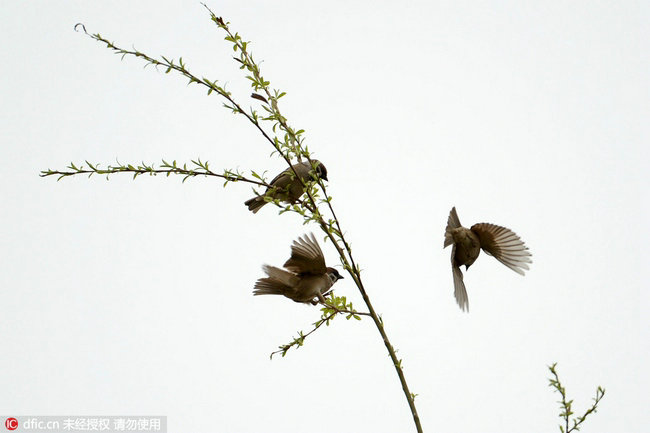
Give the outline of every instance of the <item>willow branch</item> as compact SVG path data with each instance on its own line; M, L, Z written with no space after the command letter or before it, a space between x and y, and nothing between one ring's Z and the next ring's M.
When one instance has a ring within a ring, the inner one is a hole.
M322 180L317 179L318 184L324 195L332 218L327 223L322 217L315 194L316 190L311 188L311 182L305 182L296 172L291 162L293 155L300 161L303 156L311 162L308 150L302 147L302 130L297 131L290 127L280 112L277 101L285 94L277 91L271 93L268 81L263 79L258 66L247 49L247 43L236 33L232 33L225 22L204 5L210 13L213 21L227 33L226 39L234 43L235 51L239 50L241 56L235 59L253 75L247 77L255 90L263 90L268 99L254 93L253 97L264 102L263 107L268 115L261 119L274 122L273 131L278 127L285 132L284 139L272 138L260 124L260 118L256 112L247 113L217 81L211 81L206 78L199 78L188 71L181 57L177 63L162 56L160 61L136 50L126 50L118 47L98 34L89 34L82 24L83 31L92 38L103 43L117 54L142 58L149 64L165 68L166 74L174 70L189 79L189 84L195 83L208 88L208 94L215 92L228 102L223 105L235 113L244 115L283 158L293 174L304 186L307 199L302 203L309 215L296 206L287 206L285 210L293 210L302 214L306 222L313 221L317 222L335 246L343 264L357 286L372 318L383 340L397 373L410 408L418 432L423 432L414 402L414 395L409 390L399 359L385 332L382 320L373 308L361 278L360 268L355 262L351 252L351 248L345 237ZM45 171L42 176L58 175L63 177L82 173L78 170L71 170L75 173L60 171ZM151 170L134 169L134 177L147 173L153 175L158 173ZM166 173L183 174L192 177L194 173L184 173L166 168ZM201 174L225 178L227 182L235 180L224 175L201 173ZM106 174L100 171L91 169L89 173ZM320 327L321 323L306 336L310 334ZM305 336L299 337L300 345ZM126 171L121 168L114 172ZM246 181L237 177L236 181Z
M362 281L359 268L353 258L350 245L346 240L339 221L333 208L324 184L321 179L317 179L318 184L322 191L333 219L331 224L326 223L318 209L318 205L312 192L307 184L297 174L291 165L290 159L284 152L280 152L294 174L303 184L308 198L309 208L312 214L310 218L316 221L330 239L337 250L343 265L353 279L359 290L371 316L380 334L395 368L414 420L418 432L422 433L422 428L414 401L414 394L410 392L404 374L401 360L397 358L396 352L389 340L384 328L383 321L374 309ZM235 50L241 52L241 57L236 60L253 75L249 77L255 90L263 90L271 102L267 102L266 109L271 115L266 119L277 121L282 129L286 132L285 141L294 154L305 156L313 167L309 153L306 149L302 150L300 135L287 125L285 118L281 114L278 107L277 100L283 94L275 91L276 98L269 90L269 83L263 79L258 67L253 60L247 49L247 42L243 41L237 33L233 34L221 17L216 16L208 7L204 5L210 13L213 21L228 34L226 39L234 44ZM274 142L274 149L278 150L278 145ZM339 244L339 239L343 244L343 249ZM334 231L332 225L336 226Z
M334 312L329 315L325 317L314 323L314 328L309 332L307 334L303 334L301 330L299 333L299 336L290 343L285 345L279 346L279 350L275 351L270 354L270 359L272 359L275 354L281 353L283 358L289 350L294 346L299 347L303 345L305 337L306 338L317 330L325 323L329 324L329 322L334 316L338 314L337 312Z
M169 163L163 160L161 165L157 169L153 164L149 165L143 163L136 165L129 164L123 165L118 162L117 165L109 165L105 168L100 168L100 164L95 164L85 161L87 168L82 165L77 166L72 162L67 166L67 170L44 170L40 172L39 176L43 177L54 176L59 176L57 180L71 176L87 174L89 177L93 175L109 175L121 173L132 173L134 178L143 175L148 175L155 176L159 174L170 175L180 175L184 176L184 180L191 177L204 176L215 177L224 179L228 182L240 182L249 183L258 186L272 187L259 176L259 180L250 179L236 172L226 170L222 173L216 173L209 169L209 163L198 160L191 161L195 168L188 168L187 163L179 167L175 161Z
M159 59L151 57L146 54L135 49L131 50L124 49L117 46L112 42L104 38L98 33L92 34L87 32L85 25L80 23L75 25L75 30L81 28L86 35L95 40L104 44L116 54L121 55L122 60L127 56L131 56L142 59L146 61L146 66L151 65L164 68L166 73L173 71L177 72L189 79L188 84L196 84L204 86L208 89L208 95L216 93L232 105L224 104L225 107L231 110L236 114L240 114L246 117L258 130L269 143L279 150L275 142L262 127L259 122L257 113L253 111L250 113L246 112L234 99L231 94L222 87L217 84L218 80L212 81L206 78L200 78L188 71L181 56L178 60L178 64L175 63L174 59L167 59L164 55Z
M570 418L574 413L572 408L573 400L567 400L566 390L561 383L556 369L557 363L554 364L548 367L553 376L554 377L549 379L549 386L553 387L561 396L560 407L560 412L559 417L563 419L564 423L564 426L559 426L561 433L569 433L580 430L580 426L586 419L589 415L597 411L597 406L605 394L605 389L598 386L596 392L596 396L592 405L583 415L577 418ZM570 427L570 420L574 423Z

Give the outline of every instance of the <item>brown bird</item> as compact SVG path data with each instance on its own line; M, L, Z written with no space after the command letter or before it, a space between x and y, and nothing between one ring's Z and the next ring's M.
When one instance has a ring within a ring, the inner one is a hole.
M507 228L487 223L479 223L474 225L469 229L462 227L454 206L449 215L445 233L444 248L453 244L451 258L455 298L461 310L469 311L468 298L460 266L465 265L467 270L477 258L481 249L517 273L524 275L524 271L529 269L527 263L532 263L531 255L524 243L515 233Z
M273 188L267 188L265 194L249 199L244 203L252 213L257 213L267 202L264 197L268 197L272 200L278 200L289 203L294 203L303 195L304 191L303 183L319 178L327 181L327 169L319 160L312 160L314 169L308 160L292 166L296 174L290 169L285 170L273 179L270 184Z
M254 296L261 295L283 295L296 302L316 304L320 302L325 302L324 296L328 294L336 281L343 278L336 269L326 266L324 256L318 243L312 233L301 237L294 241L291 250L291 256L283 265L286 270L264 264L262 268L268 277L257 280L253 292Z

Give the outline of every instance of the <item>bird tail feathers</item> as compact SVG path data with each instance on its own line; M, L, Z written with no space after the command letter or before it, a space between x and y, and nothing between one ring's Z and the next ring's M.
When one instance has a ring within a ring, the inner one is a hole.
M260 295L285 295L290 292L297 283L298 277L294 274L270 265L263 265L262 269L269 277L258 279L254 287L253 293L255 296Z
M257 196L259 197L255 197L248 200L244 203L248 208L251 212L256 213L267 203L262 196Z

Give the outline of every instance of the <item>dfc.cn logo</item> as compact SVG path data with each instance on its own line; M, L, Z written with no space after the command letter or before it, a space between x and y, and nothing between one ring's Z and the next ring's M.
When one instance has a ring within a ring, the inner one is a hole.
M12 431L17 429L18 427L18 420L15 418L7 418L5 422L5 426L7 430L11 430Z

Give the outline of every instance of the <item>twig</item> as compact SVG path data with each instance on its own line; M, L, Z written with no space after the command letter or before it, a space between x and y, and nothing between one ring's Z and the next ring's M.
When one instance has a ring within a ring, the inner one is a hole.
M294 341L290 343L285 345L279 346L279 350L272 352L269 359L272 359L274 354L281 353L283 358L291 347L296 346L301 347L305 339L314 332L324 324L329 322L338 312L333 312L328 316L314 323L315 327L311 331L304 335L300 330L299 335Z
M561 395L560 408L560 412L559 417L564 420L564 426L559 426L561 433L569 433L580 430L580 426L586 419L589 415L597 411L597 406L605 394L605 389L598 386L596 392L596 396L592 405L583 415L577 418L572 418L573 426L569 426L571 417L574 413L572 409L573 400L567 400L566 390L562 385L556 370L557 363L556 363L548 367L553 376L554 377L549 379L549 386L553 387Z

